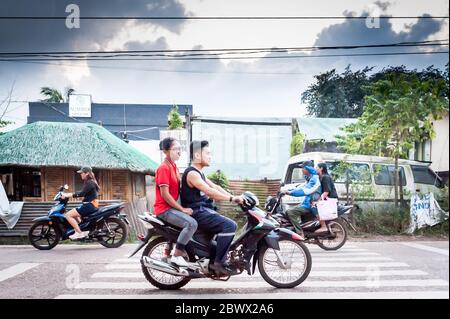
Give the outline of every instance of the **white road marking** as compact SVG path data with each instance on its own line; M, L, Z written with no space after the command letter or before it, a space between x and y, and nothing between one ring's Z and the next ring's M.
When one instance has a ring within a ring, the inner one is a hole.
M312 269L321 268L374 268L397 267L411 267L408 264L400 262L383 262L379 263L371 262L355 262L357 263L349 262L314 262L314 260L313 259L312 265Z
M331 259L326 261L321 259L321 262L315 262L313 257L312 265L313 269L320 268L362 268L399 267L410 267L408 264L400 262L336 262L336 260ZM134 270L141 269L140 263L119 263L115 264L109 264L104 267L108 270L112 270L119 269L123 270L127 269L130 270Z
M0 272L0 282L12 278L29 270L40 265L39 263L20 263L18 264L2 270Z
M356 248L347 248L347 246L345 246L336 251L326 251L314 245L308 245L307 247L310 252L313 253L322 253L328 255L345 253L370 252L366 249ZM126 258L127 259L138 259L142 256L142 251L139 251L137 254L129 258L130 254L126 254L122 256ZM354 247L356 246L351 246Z
M340 254L334 253L329 254L323 253L318 253L312 252L314 253L311 253L313 258L316 259L323 258L321 257L326 257L333 258L333 260L337 260L334 258L343 257L355 257L376 256L380 256L380 254L372 252L362 252L338 253ZM136 259L135 257L129 258L120 258L113 261L113 263L135 263L140 261L140 257L139 255Z
M93 278L138 278L143 279L145 278L142 272L104 272L100 273L95 273L90 277Z
M429 274L425 272L420 270L375 270L353 271L341 271L337 270L331 271L318 271L312 270L308 277L320 277L318 278L326 277L336 278L343 277L365 277L377 275L378 276L424 276ZM94 273L90 278L112 278L145 279L145 278L142 272L101 272L99 273ZM255 276L260 278L258 273L251 276L244 272L242 275L233 276L231 280L239 278L247 278L250 280L254 280ZM196 281L209 280L210 279L196 279Z
M362 287L370 288L387 287L427 287L434 286L432 287L443 286L448 288L449 284L447 281L439 279L411 279L409 280L359 280L337 281L309 281L307 280L297 287L296 289L304 287L317 288L326 288L343 287L347 288ZM255 289L262 288L274 288L264 281L259 281L255 282L251 281L231 281L218 283L214 281L200 282L193 281L184 287L188 289L236 289L251 288ZM74 289L158 289L146 282L81 282Z
M425 272L420 270L375 270L353 271L341 271L337 270L333 271L313 271L309 274L308 278L328 278L351 277L395 276L425 276L429 274ZM146 280L142 272L101 272L99 273L94 273L90 278L118 278L137 279L141 279ZM233 276L231 280L241 278L245 278L254 281L255 277L262 279L259 274L255 274L251 277L244 272L242 275ZM196 279L196 281L205 281L210 279Z
M351 262L362 261L391 261L394 259L387 257L357 257L359 256L345 258L345 257L342 258L338 256L334 257L322 257L312 256L313 263L313 265L315 261L322 262L330 262L347 261Z
M249 293L237 294L188 294L184 291L180 291L180 294L154 294L128 295L118 294L114 295L82 294L78 295L74 294L59 295L54 299L243 299L330 299L336 299L337 297L343 299L449 299L449 291L431 290L433 291L387 291L365 292L326 292L281 292L266 294Z
M441 254L447 256L449 256L449 251L445 249L438 248L420 244L412 243L400 243L403 245L419 249L436 253Z
M375 276L373 275L382 276L424 276L429 274L425 272L420 270L369 270L365 271L311 271L308 277L337 277L335 278L342 277L354 277Z

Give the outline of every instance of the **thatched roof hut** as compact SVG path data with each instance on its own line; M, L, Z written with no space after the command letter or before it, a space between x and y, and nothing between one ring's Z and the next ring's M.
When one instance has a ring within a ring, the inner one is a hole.
M130 202L143 197L149 194L147 180L152 181L144 175L153 175L157 167L157 163L114 135L104 128L96 124L80 123L46 122L35 122L6 133L0 136L0 178L4 185L10 200L21 201L51 201L55 193L61 185L68 184L71 190L79 190L82 186L82 181L76 171L82 166L92 166L101 187L100 200L124 200Z
M38 167L47 166L59 166L70 167L89 166L99 169L124 169L132 172L151 173L157 168L157 164L148 157L115 136L107 130L99 125L82 123L40 122L35 122L6 133L0 136L0 166L9 165Z

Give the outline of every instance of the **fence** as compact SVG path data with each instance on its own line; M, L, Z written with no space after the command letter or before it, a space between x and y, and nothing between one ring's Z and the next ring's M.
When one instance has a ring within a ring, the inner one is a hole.
M0 237L15 236L26 236L34 218L46 215L50 207L54 205L54 202L25 202L19 221L13 229L8 229L2 220L0 220ZM251 191L260 199L260 207L263 207L266 197L275 195L280 186L279 180L239 181L234 180L229 183L230 191L237 196L245 191ZM138 215L149 210L148 208L154 203L147 204L147 198L142 198L132 202L126 203L124 211L128 216L131 226L129 238L133 240L137 235L146 233L146 230L139 220ZM241 217L239 213L239 209L236 205L229 203L218 203L219 212L227 216L240 222ZM80 202L68 202L67 209L69 210L78 206ZM103 206L121 202L119 201L100 201L100 205Z

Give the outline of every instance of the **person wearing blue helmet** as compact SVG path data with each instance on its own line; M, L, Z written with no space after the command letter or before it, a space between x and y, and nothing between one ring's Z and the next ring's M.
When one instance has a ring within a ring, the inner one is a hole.
M297 207L291 209L287 211L287 213L293 225L297 231L301 232L301 216L309 213L313 215L317 218L318 216L318 212L315 204L319 199L322 192L320 179L318 174L314 167L312 162L305 162L299 165L307 182L306 185L285 191L286 194L297 197L304 197Z

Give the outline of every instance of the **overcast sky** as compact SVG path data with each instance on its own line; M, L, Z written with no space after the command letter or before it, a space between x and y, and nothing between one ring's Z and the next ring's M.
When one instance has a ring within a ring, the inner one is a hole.
M390 56L277 59L178 61L129 61L51 62L47 64L0 62L0 102L4 99L14 84L13 100L34 101L40 99L39 87L48 86L64 91L65 87L72 87L79 93L92 95L93 103L136 103L193 104L195 115L250 117L255 116L274 117L305 115L305 108L300 101L300 95L312 82L313 76L333 68L341 70L350 63L352 69L374 66L376 71L390 65L403 65L421 69L430 65L443 68L448 61L448 55L412 55L408 56ZM368 29L364 20L174 20L104 21L81 20L80 29L67 29L63 20L2 20L0 22L0 52L70 51L237 48L319 46L361 44L373 44L440 39L448 39L448 19L381 20L380 28ZM82 16L328 16L366 15L371 12L395 16L448 16L448 3L444 0L415 1L407 0L380 2L357 0L338 1L330 0L301 1L289 0L169 0L165 1L147 0L70 0L36 1L1 0L0 5L1 16L66 16L65 9L69 3L78 3ZM5 117L16 122L12 128L25 124L28 111L26 103L12 103ZM364 49L354 53L370 52ZM384 52L388 49L377 49Z

